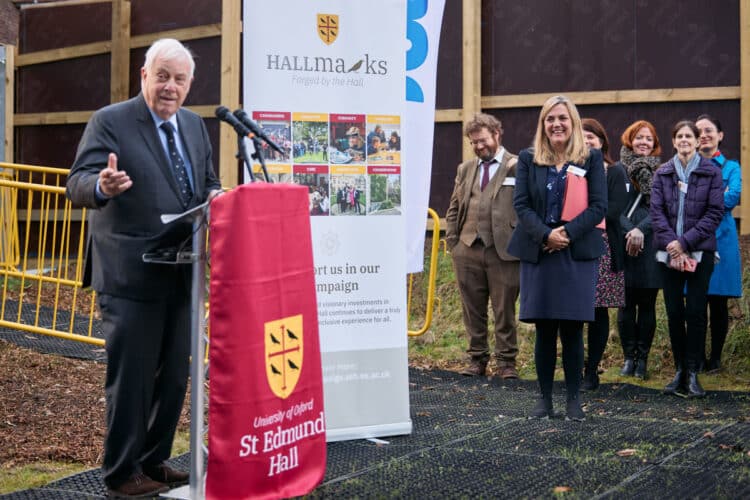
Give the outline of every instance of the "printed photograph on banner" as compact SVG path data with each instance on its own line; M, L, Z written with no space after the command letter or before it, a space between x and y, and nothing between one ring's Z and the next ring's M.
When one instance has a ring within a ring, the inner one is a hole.
M399 166L370 166L368 169L369 186L368 207L367 213L370 215L401 215L401 178Z
M291 163L291 157L292 146L291 137L291 113L285 112L256 111L252 113L252 117L267 136L270 139L283 150L283 154L271 148L265 141L262 141L262 154L267 163ZM257 159L252 160L257 163Z
M365 116L356 114L330 114L330 129L329 162L332 164L365 164L366 147L364 135L365 129Z
M332 169L331 180L331 191L332 195L331 210L331 215L340 216L349 216L366 215L367 203L367 176L363 173L359 174L337 173Z
M401 160L400 154L401 146L400 117L387 115L367 115L367 161L368 165L401 165Z
M329 180L328 167L325 165L312 166L294 166L294 183L308 187L309 205L309 211L310 215L319 216L326 216L330 214Z
M328 115L323 113L298 113L296 112L292 114L292 144L293 162L296 164L315 164L328 163L328 155L326 146L328 143Z
M269 182L276 183L291 183L293 182L291 165L283 164L267 163L266 168L269 178ZM253 165L253 171L256 181L266 182L266 180L260 164L255 162Z

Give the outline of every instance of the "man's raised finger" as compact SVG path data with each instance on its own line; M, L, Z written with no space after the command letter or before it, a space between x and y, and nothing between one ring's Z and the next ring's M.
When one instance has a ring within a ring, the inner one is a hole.
M117 155L114 153L109 153L108 160L108 168L117 171Z

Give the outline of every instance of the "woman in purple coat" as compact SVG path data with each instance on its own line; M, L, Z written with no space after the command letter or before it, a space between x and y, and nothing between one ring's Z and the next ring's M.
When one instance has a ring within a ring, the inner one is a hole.
M662 262L663 292L667 314L671 345L676 367L676 377L664 388L664 393L703 398L705 392L697 379L702 352L701 343L705 338L707 291L714 264L716 241L715 232L723 216L723 193L721 172L712 161L697 154L699 130L693 121L679 121L672 130L673 146L678 153L658 169L654 177L650 210L658 261Z

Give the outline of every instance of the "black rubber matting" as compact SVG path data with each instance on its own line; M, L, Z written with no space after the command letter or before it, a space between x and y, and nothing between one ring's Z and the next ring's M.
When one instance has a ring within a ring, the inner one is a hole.
M537 382L525 380L505 381L483 378L467 378L451 372L410 369L412 435L385 437L386 445L363 440L329 443L325 480L310 494L310 498L503 498L571 496L577 498L750 498L750 393L711 391L704 400L692 400L663 396L660 392L627 384L603 384L598 391L582 394L587 421L570 423L562 418L529 421L526 416L537 398ZM103 498L106 492L98 468L50 483L44 487L4 495L8 499L72 499ZM554 407L563 412L565 398L563 384L555 383ZM190 456L184 455L172 460L175 466L187 471Z
M89 359L102 362L106 360L106 353L104 347L88 343L73 341L52 336L38 334L10 328L0 328L0 338L12 342L17 345L47 354L57 354L72 358ZM25 303L21 313L21 323L27 325L50 329L65 332L69 331L71 315L69 311L58 310L56 315L51 307L41 306L37 318L35 308ZM4 317L6 321L18 322L18 302L6 299ZM74 318L74 325L73 332L88 331L89 317L77 314ZM93 337L102 339L103 335L101 331L100 321L95 320L92 329Z

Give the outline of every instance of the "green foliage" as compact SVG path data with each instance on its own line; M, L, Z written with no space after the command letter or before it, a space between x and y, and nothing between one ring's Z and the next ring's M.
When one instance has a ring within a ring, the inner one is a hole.
M409 338L410 362L420 365L452 369L460 368L467 360L465 352L468 342L463 325L461 300L453 271L451 257L442 241L437 259L434 311L431 324L425 335ZM745 272L744 279L745 298L729 300L730 320L729 333L722 357L722 370L718 373L701 375L701 384L708 390L734 390L747 391L750 383L750 272ZM662 294L657 298L657 328L648 363L649 378L644 382L631 377L620 377L619 372L624 360L617 330L616 309L610 310L610 337L601 365L605 371L601 376L603 382L626 382L661 389L673 377L674 367ZM427 286L430 261L429 236L426 244L424 272L413 275L410 308L409 327L412 331L421 329L424 322L427 299ZM533 325L518 323L519 354L517 358L517 367L522 378L536 378L533 356L534 334ZM562 378L562 362L558 360L558 378ZM710 334L706 346L710 353ZM491 351L494 339L490 338Z
M386 200L386 189L387 181L385 176L379 175L371 175L370 178L370 191L371 201L373 202Z

